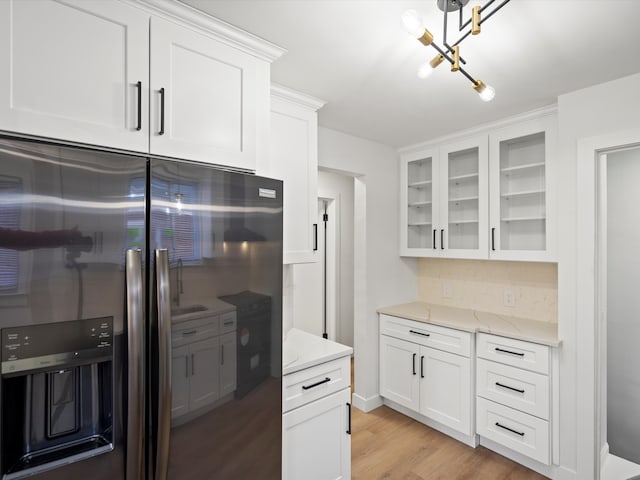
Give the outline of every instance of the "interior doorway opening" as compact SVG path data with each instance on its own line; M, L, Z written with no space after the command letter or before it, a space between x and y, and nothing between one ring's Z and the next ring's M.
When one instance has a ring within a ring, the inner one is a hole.
M640 241L640 216L637 211L637 206L640 201L637 186L640 181L640 145L628 147L609 150L599 154L597 164L597 320L596 331L597 337L599 422L597 428L600 479L605 480L626 479L640 475L640 372L637 367L640 363L640 350L636 347L640 336L640 298L637 293L640 282L640 254L636 251Z

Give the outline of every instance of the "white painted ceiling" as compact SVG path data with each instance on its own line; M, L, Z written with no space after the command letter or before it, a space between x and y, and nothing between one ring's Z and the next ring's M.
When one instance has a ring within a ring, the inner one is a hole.
M272 65L272 81L328 101L319 114L320 125L396 147L417 143L465 128L555 103L559 95L640 71L640 0L513 0L482 25L482 34L463 40L460 53L467 60L466 71L496 88L495 100L488 103L481 101L468 80L459 73L451 73L445 61L426 81L416 76L417 66L437 54L433 48L424 46L405 32L400 21L401 14L410 7L422 14L437 43L442 45L443 17L434 0L411 1L399 0L182 0L183 2L289 50ZM451 15L448 30L449 44L458 39L457 15Z

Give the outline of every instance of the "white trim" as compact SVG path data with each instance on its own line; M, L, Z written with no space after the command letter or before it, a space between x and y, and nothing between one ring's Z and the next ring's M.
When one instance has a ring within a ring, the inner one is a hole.
M138 8L142 7L151 13L176 21L176 20L208 36L212 37L237 49L268 62L273 62L284 54L287 50L268 41L185 4L178 1L166 0L122 0Z
M576 237L581 240L577 243L576 268L576 316L581 327L576 329L577 361L577 395L576 416L579 420L577 424L577 471L578 477L585 480L598 477L599 472L596 471L597 457L600 453L597 443L596 433L600 419L600 412L596 410L596 396L598 392L596 387L597 361L596 315L597 311L596 298L596 229L596 162L599 153L611 149L623 148L628 145L640 142L640 129L631 129L626 131L578 140L577 159L577 179L576 183L577 223Z
M548 106L499 120L449 134L422 142L398 148L397 151L400 154L406 154L431 148L437 146L441 143L455 141L464 137L475 135L487 134L492 130L508 126L512 126L515 123L527 121L550 115L555 115L557 112L557 104Z
M549 478L555 478L554 473L554 467L550 465L545 465L522 454L514 451L496 442L484 437L479 437L479 444L507 458Z
M356 393L352 393L352 405L362 411L368 413L383 405L383 398L379 395L374 395L367 398L363 397Z
M310 108L316 111L324 106L328 102L312 96L272 82L271 85L271 95L307 108Z

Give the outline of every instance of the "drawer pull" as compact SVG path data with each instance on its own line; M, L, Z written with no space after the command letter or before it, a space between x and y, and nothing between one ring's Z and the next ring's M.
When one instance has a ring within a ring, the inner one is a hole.
M224 322L225 327L226 326L231 325L235 322L232 320L230 321L228 321Z
M183 337L184 336L188 336L196 334L199 331L195 330L190 331L182 332Z
M417 354L415 353L413 353L413 375L416 375L416 362L415 364Z
M421 378L424 378L424 356L421 356L421 361L420 374Z
M351 404L347 402L346 404L347 408L348 416L348 426L346 432L349 435L351 435Z
M503 353L505 353L517 356L523 357L525 354L521 352L516 352L499 348L500 347L495 347L495 351Z
M523 432L518 431L502 425L498 422L495 423L496 426L501 428L518 435L524 437L525 433Z
M303 390L307 390L318 386L328 382L331 380L329 377L325 377L325 379L308 386L303 385L302 388Z
M413 330L409 330L409 333L417 335L426 336L424 337L429 337L430 335L430 334L417 331Z
M511 390L516 392L523 393L525 392L525 390L516 388L506 385L502 384L498 382L495 382L495 385L499 387Z

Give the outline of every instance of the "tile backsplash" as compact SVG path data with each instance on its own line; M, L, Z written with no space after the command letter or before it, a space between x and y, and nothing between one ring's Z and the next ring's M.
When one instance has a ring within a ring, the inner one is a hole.
M471 309L553 323L557 323L557 263L543 263L420 258L418 262L418 300L431 303ZM505 306L505 293L513 297L513 306Z

